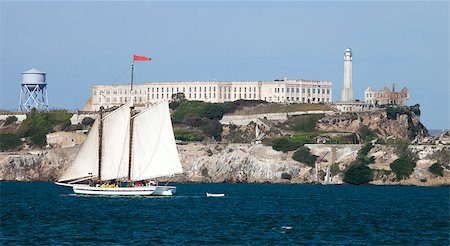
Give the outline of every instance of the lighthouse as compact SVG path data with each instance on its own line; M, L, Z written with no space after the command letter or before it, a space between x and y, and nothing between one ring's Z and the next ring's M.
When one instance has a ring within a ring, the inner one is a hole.
M342 90L342 94L341 101L344 102L351 102L355 101L354 98L353 90L352 85L352 53L350 48L347 48L344 53L344 85Z

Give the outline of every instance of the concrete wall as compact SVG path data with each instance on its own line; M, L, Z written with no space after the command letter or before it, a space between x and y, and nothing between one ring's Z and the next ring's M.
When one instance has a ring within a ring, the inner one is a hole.
M222 124L232 124L240 126L241 125L247 125L252 121L257 123L261 120L258 119L264 119L278 121L286 121L288 118L288 116L294 116L312 114L332 114L335 112L331 111L296 111L298 112L280 113L270 113L250 115L224 115L221 121L219 122Z
M85 140L87 136L87 135L82 133L68 132L53 132L55 133L50 133L46 135L47 143L51 146L66 148L68 147L72 147L76 145L82 144Z
M0 114L0 120L7 120L5 119L9 117L10 116L14 116L18 118L17 122L21 122L26 119L26 114L10 114L6 113L2 114L4 113Z

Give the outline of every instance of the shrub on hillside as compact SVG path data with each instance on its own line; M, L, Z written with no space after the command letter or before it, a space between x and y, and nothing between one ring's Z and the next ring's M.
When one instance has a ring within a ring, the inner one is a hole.
M369 158L367 158L367 155L373 147L373 145L369 142L362 146L360 150L358 151L357 155L357 159L365 160L364 162L367 164L371 164L368 162Z
M9 133L5 133L7 134L0 134L0 150L3 151L14 150L18 148L21 144L21 142L20 137L15 134Z
M363 163L356 161L351 164L347 169L344 174L344 179L342 180L346 183L358 185L362 184L366 184L373 180L373 175L372 171L368 166Z
M286 152L295 150L299 148L302 144L298 142L294 141L290 138L283 137L281 138L277 138L273 140L271 144L273 149L279 151Z
M84 117L81 123L83 126L92 126L95 121L94 119L89 117L85 117L85 119Z
M288 173L284 172L281 174L281 178L284 179L291 180L292 178L292 176Z
M64 128L64 131L73 132L78 130L82 130L83 128L84 127L80 124L75 124L77 125L69 125Z
M442 178L443 174L443 171L444 169L440 163L435 163L428 168L429 172L430 172L435 175L437 176L441 176Z
M30 113L27 114L27 118L22 122L21 126L18 131L18 134L22 137L29 137L39 132L43 132L48 133L52 131L54 127L58 125L64 128L70 125L70 119L72 114L65 110L57 110L46 112L39 112L35 110L37 109L32 109Z
M203 124L201 127L202 130L206 135L214 137L214 138L216 141L220 141L221 140L222 128L222 124L216 120L212 120L207 118L203 118L202 120Z
M416 161L413 158L406 154L404 154L404 155L397 159L393 162L390 165L391 170L395 173L397 181L398 180L399 181L403 179L408 178L412 173L416 165Z
M286 123L292 130L300 132L310 132L315 131L316 124L318 120L322 118L325 115L321 114L313 114L309 115L302 115L293 117L289 119Z
M193 131L191 131L183 129L175 129L174 131L175 139L183 141L191 142L194 141L201 141L203 140L203 136Z
M335 163L331 165L330 170L331 175L334 176L340 173L341 173L341 171L339 167L339 164L337 163Z
M187 116L183 119L183 123L190 126L195 127L201 127L203 124L203 119L197 116Z
M180 123L188 116L195 117L193 116L200 117L201 113L203 110L206 104L205 102L197 101L182 101L178 107L177 107L172 116L175 123Z
M200 116L202 117L206 117L206 118L219 120L222 119L222 118L224 114L224 110L222 106L218 104L215 104L209 103L204 106Z
M373 140L375 137L375 135L370 128L366 126L362 126L359 130L358 132L361 138L366 142Z
M47 132L43 130L41 130L37 132L30 136L30 139L34 146L41 147L45 146L46 142L46 136Z
M15 116L8 116L5 121L4 125L6 125L4 126L12 124L16 122L17 122L18 118Z
M312 154L311 153L309 148L305 146L301 146L297 151L295 151L292 157L295 160L305 164L313 168L318 157Z
M362 147L358 152L357 158L350 165L344 172L344 177L343 181L347 183L358 185L360 184L364 184L368 183L373 180L373 170L368 167L367 165L374 162L375 158L373 157L367 157L367 155L370 151L373 146L370 142Z

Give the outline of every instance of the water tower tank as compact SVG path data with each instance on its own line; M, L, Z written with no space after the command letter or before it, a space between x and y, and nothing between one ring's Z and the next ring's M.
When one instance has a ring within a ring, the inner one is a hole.
M22 86L26 86L31 90L38 86L41 90L46 84L46 73L45 73L34 68L29 70L22 73Z
M22 77L20 95L19 110L26 112L30 111L34 108L38 110L48 110L48 98L47 94L46 73L45 73L33 68L33 69L26 71L22 73Z

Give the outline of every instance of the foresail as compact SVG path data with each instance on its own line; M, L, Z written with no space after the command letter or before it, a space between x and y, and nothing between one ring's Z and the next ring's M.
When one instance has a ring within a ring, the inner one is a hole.
M81 147L79 151L70 165L63 175L58 181L60 182L77 179L89 176L96 176L98 172L98 151L99 123L99 119L95 120L87 137L85 141Z
M101 176L102 180L108 180L128 177L128 164L129 142L129 129L130 109L128 105L124 105L112 112L103 119L103 150L102 157Z
M167 102L162 102L151 108L147 109L139 114L134 118L133 139L132 166L132 180L140 180L171 175L183 172L179 158L174 136L170 115L169 107Z

